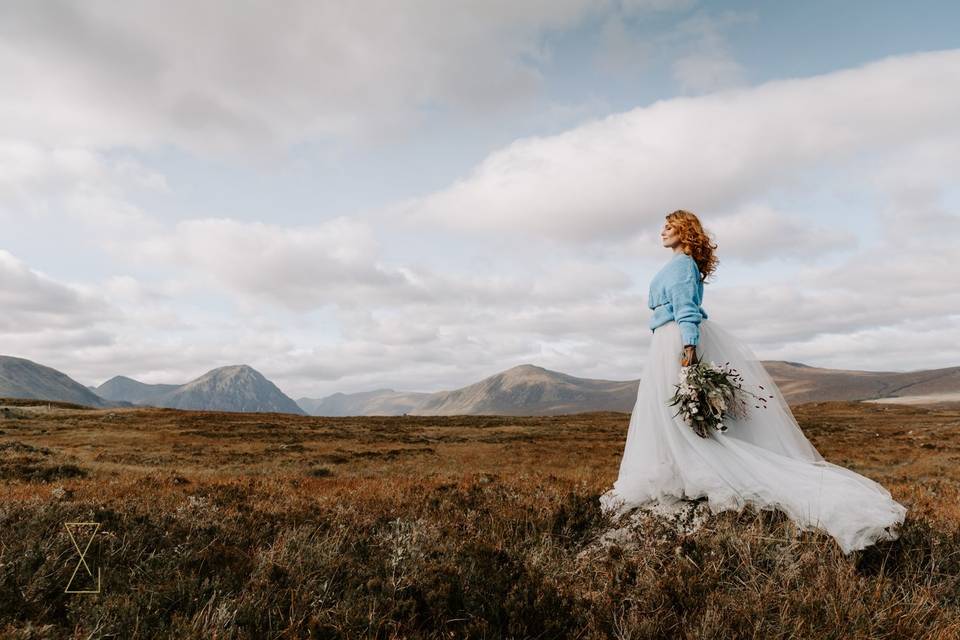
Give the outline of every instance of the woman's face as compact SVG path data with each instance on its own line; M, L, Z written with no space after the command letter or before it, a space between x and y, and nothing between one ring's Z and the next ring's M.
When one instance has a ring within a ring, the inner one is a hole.
M680 240L679 234L674 228L669 220L664 223L661 233L662 242L664 247L673 248L679 244Z

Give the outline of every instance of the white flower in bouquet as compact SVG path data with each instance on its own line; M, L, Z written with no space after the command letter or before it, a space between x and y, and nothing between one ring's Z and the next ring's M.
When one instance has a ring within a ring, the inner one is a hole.
M707 362L701 362L681 368L678 384L674 384L676 391L669 401L670 406L679 405L676 415L681 415L697 435L706 438L711 430L722 432L728 430L724 418L733 417L744 417L747 405L742 397L745 393L756 398L760 402L755 407L764 407L767 399L743 388L743 377L727 362L722 366L711 360Z

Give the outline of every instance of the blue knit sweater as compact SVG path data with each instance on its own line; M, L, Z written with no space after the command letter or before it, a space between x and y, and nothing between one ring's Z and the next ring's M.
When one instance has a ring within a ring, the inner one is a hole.
M651 280L648 295L648 307L654 311L649 323L651 331L671 320L675 320L679 326L684 345L699 345L699 322L709 317L702 307L703 287L701 276L695 260L690 256L681 252L674 255Z

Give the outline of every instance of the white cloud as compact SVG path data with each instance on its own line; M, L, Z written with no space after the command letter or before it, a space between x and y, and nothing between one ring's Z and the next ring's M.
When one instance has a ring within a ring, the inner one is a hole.
M789 216L761 203L746 206L732 214L703 221L706 231L714 234L716 241L724 254L745 262L760 262L776 258L789 260L815 256L833 251L856 248L859 239L854 233L839 226L824 228L808 222L801 216Z
M5 98L0 108L0 135L15 136L43 144L97 147L157 145L170 142L197 152L249 152L282 147L304 139L327 136L366 139L398 134L435 107L495 111L524 101L540 92L541 79L535 62L547 55L540 35L573 24L598 5L587 0L489 1L467 4L430 0L411 2L372 1L351 3L304 0L284 3L282 11L273 2L249 2L241 7L227 0L202 3L173 0L161 3L134 1L116 4L8 2L0 6L0 20L7 26L0 44L0 78Z
M806 341L766 345L764 352L766 358L818 363L820 367L877 371L910 371L951 367L955 367L960 359L960 350L953 345L960 344L960 321L956 317L938 319L933 325L925 319L907 317L903 322L895 326L868 327L850 330L840 333L822 333Z
M336 312L342 330L337 342L301 351L278 364L276 379L284 380L301 395L319 396L337 390L352 391L384 386L407 390L431 390L456 388L516 364L529 362L586 376L595 371L599 377L619 370L625 379L638 376L643 346L652 335L643 320L645 308L641 297L631 294L612 294L602 303L586 299L551 306L543 304L491 309L482 305L468 306L439 302L428 306L400 308L374 312L357 309Z
M555 136L521 139L496 152L448 189L379 212L299 226L285 225L282 211L269 224L206 216L165 227L134 196L177 191L164 174L113 148L178 146L188 151L254 154L326 137L362 142L413 132L439 110L488 115L523 104L542 90L541 68L553 60L549 31L571 27L611 3L563 2L454 4L441 2L359 4L296 2L279 11L270 3L147 3L48 5L23 2L0 6L0 19L9 27L0 43L0 176L0 222L76 228L74 238L108 244L116 271L89 285L56 281L0 250L0 305L13 310L0 319L0 338L9 352L55 366L88 383L125 373L152 382L183 382L215 366L247 361L297 397L389 385L402 389L453 388L523 361L582 376L637 378L650 332L643 290L652 271L634 274L635 261L663 251L655 237L665 212L681 207L699 210L721 246L720 259L759 269L755 285L709 286L704 304L713 317L751 341L763 355L847 368L884 362L886 368L956 363L958 336L952 240L960 229L945 194L955 186L960 142L960 51L900 56L848 71L660 102L591 122ZM745 75L730 52L725 30L750 16L695 14L653 41L637 40L626 21L658 11L687 11L688 0L623 0L606 23L606 64L627 69L640 57L662 55L684 89L695 93L741 83ZM868 219L881 225L877 244L838 226L813 223L815 198L781 206L819 177L834 172L824 191L861 190L854 199L872 204ZM549 103L540 120L566 123L605 110L607 95L586 95L579 104ZM401 249L425 228L421 257ZM399 211L414 227L380 225Z
M0 139L0 223L36 224L41 229L54 225L72 225L81 232L97 234L107 244L156 231L159 224L132 202L131 196L140 191L165 192L170 190L163 175L126 156L110 159L100 152L73 146L45 146L13 139Z
M769 82L753 88L726 91L701 97L671 99L592 122L555 136L522 139L489 155L467 176L441 191L406 202L384 213L386 218L398 214L411 224L438 225L468 232L525 233L572 242L616 239L658 223L665 213L681 207L701 211L727 211L755 200L777 185L789 185L805 170L844 166L862 153L899 154L903 149L932 140L949 140L960 146L960 52L954 50L894 57L860 67L809 78Z
M171 233L154 236L129 248L130 255L147 264L156 263L169 268L186 270L198 284L212 290L224 285L231 291L253 299L249 306L256 307L256 300L278 303L297 310L306 310L334 303L349 305L377 296L384 296L384 302L388 304L391 292L403 289L406 295L414 295L413 287L402 272L379 265L376 260L379 245L371 229L363 223L346 218L335 218L311 227L286 227L261 223L247 223L225 218L180 221Z
M764 357L802 361L828 367L880 370L907 370L953 366L960 360L960 292L955 283L957 253L953 239L960 235L960 216L946 208L941 200L928 194L926 198L912 198L905 202L893 198L875 219L880 232L875 239L863 240L838 263L802 262L786 277L758 285L708 288L705 294L705 307L712 317L755 345Z
M451 309L463 309L462 305L477 305L487 308L563 303L576 300L592 300L629 287L632 279L617 268L578 259L549 260L528 272L485 268L482 273L433 268L416 264L392 264L385 260L373 227L363 220L339 217L310 226L292 227L227 219L201 219L178 222L171 233L156 235L127 247L126 256L142 265L155 265L182 271L198 290L225 290L236 295L245 310L255 309L262 303L278 304L301 313L331 305L347 308L372 308L411 305L449 305Z
M109 318L112 310L105 300L76 286L71 286L57 281L40 272L31 269L23 262L7 251L0 249L0 306L4 311L0 316L0 335L24 334L50 330L60 331L83 327L89 323Z

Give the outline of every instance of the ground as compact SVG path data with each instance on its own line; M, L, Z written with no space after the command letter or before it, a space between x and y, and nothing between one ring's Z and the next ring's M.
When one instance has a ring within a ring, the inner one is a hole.
M88 410L55 403L0 400L0 636L17 638L101 637L530 638L726 638L731 637L960 638L960 409L843 402L813 403L792 407L805 433L826 458L879 481L909 510L902 537L844 558L831 538L816 533L796 535L777 512L721 513L690 534L653 522L624 544L610 543L611 522L599 510L597 498L615 479L630 415L610 412L553 417L419 416L336 418L140 409ZM99 594L65 593L87 578L77 549L94 540L84 560L101 569ZM84 531L67 532L67 522L97 522Z

